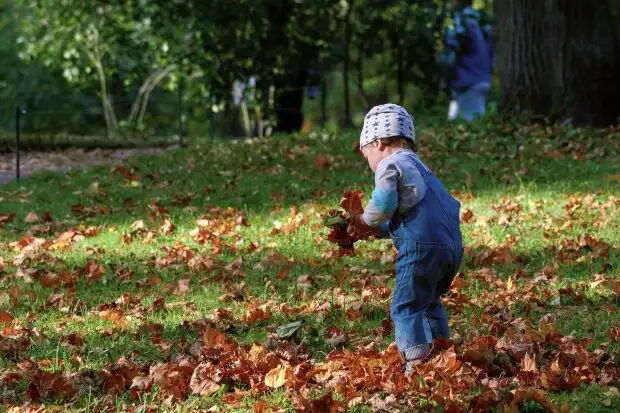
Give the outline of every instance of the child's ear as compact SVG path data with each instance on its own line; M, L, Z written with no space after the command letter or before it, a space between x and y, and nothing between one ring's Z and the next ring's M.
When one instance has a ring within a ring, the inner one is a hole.
M380 140L375 142L377 142L377 147L379 150L380 151L384 151L387 147L387 145L383 142Z

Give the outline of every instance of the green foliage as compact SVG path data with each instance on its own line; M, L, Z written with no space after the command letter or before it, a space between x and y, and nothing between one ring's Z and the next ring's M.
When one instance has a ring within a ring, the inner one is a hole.
M342 71L345 46L345 17L350 8L352 101L363 109L379 101L398 100L412 106L422 97L432 103L438 95L439 80L436 59L448 3L443 0L344 0L286 1L214 0L208 2L124 0L81 2L70 0L15 0L5 4L0 19L0 48L9 59L0 71L0 93L4 98L2 129L12 129L11 120L16 103L31 108L52 108L58 112L73 112L70 117L52 116L48 119L30 119L37 132L61 130L56 120L76 125L69 132L94 133L93 126L106 124L111 133L153 132L152 124L164 112L163 122L178 123L172 110L157 110L149 115L145 109L152 91L158 102L176 102L179 89L192 124L208 123L207 119L236 117L231 109L231 88L236 80L245 81L252 75L258 80L253 96L260 113L250 115L268 117L274 106L273 100L282 92L316 83L318 79L299 80L311 69L319 71L324 78L329 78L329 103L338 114L342 109L342 99L332 97L336 93L342 95L342 77L333 75ZM90 117L84 109L97 107ZM315 104L310 109L319 112Z

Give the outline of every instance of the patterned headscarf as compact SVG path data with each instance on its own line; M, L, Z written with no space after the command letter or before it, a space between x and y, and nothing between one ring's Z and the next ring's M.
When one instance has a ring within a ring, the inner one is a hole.
M413 143L415 139L414 118L402 107L398 105L389 104L379 105L374 107L366 114L363 127L360 138L360 148L378 139L394 137L400 137L411 140Z

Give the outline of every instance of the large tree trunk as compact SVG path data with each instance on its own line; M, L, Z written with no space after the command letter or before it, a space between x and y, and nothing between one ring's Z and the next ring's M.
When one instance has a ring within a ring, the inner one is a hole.
M514 0L495 2L495 22L497 29L497 66L500 83L500 111L527 111L534 115L557 119L570 117L576 125L607 126L616 122L620 112L620 106L614 102L620 94L620 54L618 48L618 34L610 13L610 1L535 0Z
M291 75L281 80L282 83L276 89L277 97L276 102L276 106L274 110L276 118L276 132L291 133L300 131L303 124L303 106L304 88L306 81L306 72L300 69L297 73Z

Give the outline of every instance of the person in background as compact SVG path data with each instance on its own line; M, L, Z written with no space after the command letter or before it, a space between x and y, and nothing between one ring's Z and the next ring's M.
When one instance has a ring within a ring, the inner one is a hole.
M444 39L444 49L441 60L446 70L445 84L453 99L450 105L449 116L451 120L460 117L467 121L472 121L477 116L484 116L486 107L486 100L491 86L491 82L493 53L492 46L490 21L481 22L481 16L479 12L473 9L471 0L452 0L453 12L453 25L446 31Z

